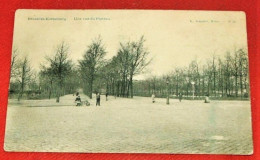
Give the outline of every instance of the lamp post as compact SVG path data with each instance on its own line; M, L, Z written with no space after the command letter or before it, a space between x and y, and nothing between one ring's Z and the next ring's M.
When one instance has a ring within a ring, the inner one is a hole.
M168 88L169 82L169 77L166 78L167 90L167 95L166 104L169 105L169 86Z
M191 81L192 86L192 90L193 96L192 94L193 101L194 99L195 88L194 84L195 86L195 82L193 81Z

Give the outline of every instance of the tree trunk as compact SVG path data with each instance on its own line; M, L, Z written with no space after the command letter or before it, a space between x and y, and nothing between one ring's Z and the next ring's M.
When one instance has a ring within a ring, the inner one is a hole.
M133 81L132 83L133 79L133 76L131 74L129 83L130 89L130 93L132 99L133 97Z
M243 87L242 76L242 72L241 70L240 77L240 86L241 98L242 100L243 94ZM241 69L242 71L242 66Z
M21 90L18 97L18 101L20 101L21 97L22 98L24 90L24 84L23 79L21 85Z
M90 79L90 81L89 86L90 84L89 88L89 92L88 95L89 93L89 98L92 99L93 87L94 75L92 75Z
M48 95L49 99L51 99L52 89L52 81L49 83L51 83L50 86L51 84L49 91L49 97Z
M21 90L18 97L18 101L20 101L20 98L22 98L24 90L25 80L25 68L23 65L22 75L21 86Z
M205 80L203 75L202 84L202 95L205 96Z
M127 88L126 95L127 99L129 97L129 93L130 85L130 80L128 81L127 79L126 84ZM127 82L128 82L128 83L127 84Z

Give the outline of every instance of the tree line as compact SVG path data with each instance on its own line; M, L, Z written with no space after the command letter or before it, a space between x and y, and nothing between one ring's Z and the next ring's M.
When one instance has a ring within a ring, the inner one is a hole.
M211 97L222 99L233 99L237 98L242 99L247 99L249 96L249 88L248 61L247 52L242 48L236 49L232 52L227 52L223 58L214 54L210 60L209 58L205 64L199 63L196 59L190 62L189 66L176 68L170 73L159 77L157 76L153 76L145 80L137 81L135 83L135 95L150 96L153 92L159 97L166 97L167 93L174 97L178 96L180 93L186 97L190 97L194 94L196 98L203 97L207 95Z
M41 66L38 72L32 69L30 62L26 56L19 59L19 49L13 49L11 66L10 95L15 97L19 100L22 98L56 98L56 102L60 102L60 97L66 94L74 94L79 88L83 88L84 93L91 98L93 93L97 92L110 92L107 90L104 91L104 88L109 87L110 82L118 84L113 89L118 91L116 95L126 97L130 96L133 97L133 80L134 76L140 73L149 63L147 60L148 53L142 44L145 42L143 35L139 41L130 41L126 43L120 43L120 48L117 53L112 59L108 60L104 58L107 52L100 36L90 42L92 43L88 46L82 57L76 64L71 61L70 54L69 44L63 42L56 46L53 56L46 56L45 61Z
M54 51L54 57L45 57L45 63L40 65L40 70L38 71L32 68L30 61L27 56L19 57L20 52L17 48L13 49L11 64L10 84L9 89L9 96L12 98L17 98L19 101L21 98L26 99L31 99L56 98L56 102L59 102L61 96L72 93L79 87L79 82L76 77L77 77L77 70L71 59L69 57L69 46L64 42L60 43Z
M169 94L176 97L180 93L188 97L194 94L197 97L202 97L208 95L215 97L234 97L247 98L249 93L248 64L247 52L243 48L235 50L232 52L226 52L225 57L215 55L204 64L201 63L196 60L191 61L188 66L175 68L172 72L163 76L153 76L144 80L135 81L135 76L143 73L151 61L148 50L145 46L145 39L143 35L136 41L119 42L119 48L114 56L110 59L105 59L107 52L101 37L94 38L87 47L82 57L77 62L73 62L69 55L73 53L70 49L69 44L62 42L53 50L52 56L45 56L45 62L41 64L39 70L33 69L27 56L19 57L20 51L16 48L13 49L11 65L11 69L9 94L11 98L16 98L19 100L23 98L30 99L56 98L56 102L59 102L61 96L75 93L78 89L82 88L84 93L91 98L93 93L100 92L104 94L107 92L111 95L120 97L149 96L153 93L158 97L164 97Z

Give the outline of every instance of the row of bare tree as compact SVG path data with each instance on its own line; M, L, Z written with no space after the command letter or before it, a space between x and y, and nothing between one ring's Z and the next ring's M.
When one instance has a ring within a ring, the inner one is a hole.
M106 50L100 35L89 44L81 60L76 64L73 63L69 55L70 54L69 45L64 42L60 43L56 48L53 56L44 58L46 62L42 65L39 71L33 70L27 57L19 57L18 49L13 49L11 69L10 93L17 96L19 101L26 92L27 97L33 95L39 98L52 98L56 97L56 101L59 102L62 95L75 93L80 87L91 99L94 92L107 92L112 95L123 97L133 97L134 95L143 96L149 96L154 92L157 97L164 96L168 94L177 95L181 93L187 96L194 94L199 97L207 94L217 97L248 97L249 91L248 68L248 63L247 52L241 48L231 53L227 52L225 57L214 56L204 64L199 63L197 60L193 60L188 67L177 68L171 73L160 77L154 76L145 80L134 81L134 77L143 72L145 68L152 61L148 57L149 53L144 45L145 41L143 35L138 41L129 41L125 43L120 43L119 48L116 55L108 60L104 58L106 54Z
M72 62L69 57L69 49L68 45L63 42L56 47L54 56L45 58L46 62L41 65L40 71L33 70L27 56L20 58L18 49L14 49L12 54L10 86L9 91L10 89L10 95L16 95L19 101L25 95L27 96L23 98L51 98L56 97L56 101L59 102L61 96L70 93L74 93L79 86L79 80L77 79L78 73L77 75L77 70Z
M22 58L24 59L19 59L18 56L18 50L19 49L15 48L12 53L11 68L10 80L10 84L9 89L11 94L12 93L18 90L17 95L18 100L20 100L22 97L25 89L29 88L31 89L36 87L36 79L35 74L30 65L30 63L27 57ZM26 86L30 83L29 87Z
M221 98L230 97L248 98L249 96L248 60L247 56L247 52L243 49L239 49L232 52L233 53L227 52L225 57L220 57L215 55L204 64L199 63L197 60L193 60L187 67L177 68L171 73L160 77L154 76L148 79L140 81L135 81L135 95L149 96L153 93L160 97L164 97L168 94L177 96L181 93L186 96L190 96L194 94L197 97L208 95L212 97L217 97ZM168 79L168 85L166 80Z
M45 57L46 63L42 64L39 73L35 73L36 78L34 79L35 84L33 89L32 85L32 70L27 57L22 60L17 60L17 50L14 50L12 62L12 65L10 89L18 93L18 100L23 96L25 90L30 92L37 93L44 98L48 97L49 98L56 97L56 101L59 102L59 97L65 94L70 94L75 92L79 88L83 88L84 93L88 95L91 99L94 92L109 92L118 95L116 96L133 97L133 79L135 75L140 74L143 70L150 62L147 58L148 53L144 46L145 41L143 36L137 41L130 41L126 43L121 43L117 53L111 60L105 60L106 51L100 35L98 38L94 39L85 52L82 59L78 61L78 64L73 64L71 59L69 57L69 45L63 42L57 46L53 57ZM19 64L17 68L15 64ZM19 75L15 73L19 71Z

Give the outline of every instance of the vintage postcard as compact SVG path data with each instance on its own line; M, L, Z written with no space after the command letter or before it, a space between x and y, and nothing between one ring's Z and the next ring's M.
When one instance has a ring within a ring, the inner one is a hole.
M10 80L5 139L4 146L5 151L40 152L72 152L95 153L167 153L206 154L230 154L249 155L253 153L250 96L250 90L246 24L246 17L243 12L213 11L136 10L17 10L15 16L15 20Z

